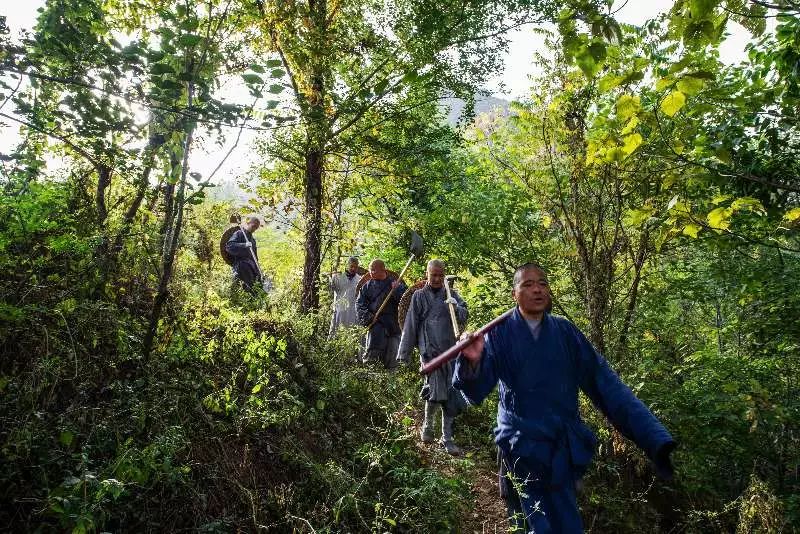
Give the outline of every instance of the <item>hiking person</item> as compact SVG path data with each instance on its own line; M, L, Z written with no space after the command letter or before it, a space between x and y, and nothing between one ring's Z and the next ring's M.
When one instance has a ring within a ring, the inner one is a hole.
M345 272L332 274L330 281L329 287L333 294L332 314L329 332L329 338L334 336L339 327L344 327L356 324L358 320L356 308L356 291L358 283L361 280L362 276L358 274L359 260L357 257L353 256L349 258Z
M405 319L397 359L401 362L408 362L410 354L414 347L418 348L421 362L425 363L456 343L456 338L449 308L453 306L457 323L465 324L469 314L466 305L459 295L454 291L448 296L444 286L445 280L444 262L435 258L428 262L426 270L427 280L423 288L414 292ZM453 439L453 423L456 415L465 404L459 391L453 388L452 381L454 362L449 362L426 377L421 396L425 402L424 417L420 435L421 441L428 443L434 440L434 420L437 410L441 412L441 425L442 433L440 443L449 454L456 455L462 452Z
M406 288L406 284L387 273L384 262L379 259L373 259L369 265L370 278L360 289L356 302L357 314L360 324L369 327L375 321L368 331L363 359L364 363L373 362L381 362L386 369L392 370L396 368L397 364L396 356L401 334L397 319L398 305L401 297ZM376 319L376 313L390 291L391 293L387 305Z
M248 217L238 230L234 232L225 244L225 250L233 259L232 269L234 277L249 293L254 294L254 283L260 279L260 270L257 263L258 259L257 246L253 234L260 226L260 217L253 215Z
M597 440L579 415L578 390L582 390L622 434L636 443L652 461L659 476L668 480L674 474L669 456L677 444L662 424L619 378L602 355L597 351L576 326L567 320L550 314L551 294L546 274L540 266L530 263L518 268L514 275L512 295L517 305L511 315L487 334L463 348L456 361L453 383L472 404L479 404L499 382L499 401L495 433L501 477L501 495L505 497L512 526L535 534L583 532L576 500L576 483L584 474L596 448Z

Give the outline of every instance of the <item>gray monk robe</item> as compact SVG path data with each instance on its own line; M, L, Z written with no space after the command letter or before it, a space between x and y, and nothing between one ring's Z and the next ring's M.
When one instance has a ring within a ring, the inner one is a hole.
M330 326L329 337L333 336L340 326L348 326L357 324L358 320L356 306L356 288L362 276L358 274L350 275L346 272L334 274L331 278L330 288L333 293L333 312Z
M449 310L449 305L445 302L447 295L444 288L435 289L427 285L413 294L408 312L406 316L397 359L406 363L414 346L418 347L421 362L425 363L454 345L456 341ZM452 397L461 394L451 386L454 367L453 362L449 362L426 377L429 396L426 400L425 419L423 423L422 436L423 441L431 441L434 412L437 404L442 406L442 441L449 450L448 444L452 445L452 422L457 411L455 407L464 406L465 402ZM455 307L456 319L459 324L464 324L469 316L464 300L453 290L452 295L457 303Z

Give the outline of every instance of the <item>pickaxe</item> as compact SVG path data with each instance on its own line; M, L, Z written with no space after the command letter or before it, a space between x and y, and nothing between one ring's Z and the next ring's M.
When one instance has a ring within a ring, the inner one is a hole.
M417 233L412 231L411 236L410 256L406 264L399 274L398 277L398 283L402 280L405 273L414 259L423 256L423 242L421 237ZM384 299L381 305L376 312L371 323L367 326L367 330L370 330L376 323L380 315L386 306L395 288L391 288Z

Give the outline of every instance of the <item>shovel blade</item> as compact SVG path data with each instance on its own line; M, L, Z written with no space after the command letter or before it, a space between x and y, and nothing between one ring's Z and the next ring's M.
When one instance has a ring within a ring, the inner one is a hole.
M424 250L422 238L416 232L412 231L411 234L411 240L410 253L417 257L423 256Z

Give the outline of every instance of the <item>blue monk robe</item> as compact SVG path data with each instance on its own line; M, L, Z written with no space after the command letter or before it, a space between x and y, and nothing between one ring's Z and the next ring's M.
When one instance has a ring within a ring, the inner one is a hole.
M605 359L573 324L565 319L545 313L536 337L517 307L512 316L486 335L482 359L474 369L462 355L457 358L453 382L473 405L483 401L499 381L499 401L495 439L503 462L519 484L521 507L529 529L537 534L583 532L575 494L575 483L584 474L596 448L597 440L579 415L578 388L582 390L621 433L636 443L653 460L660 475L668 478L671 474L667 452L674 448L675 442L661 423L618 377Z

